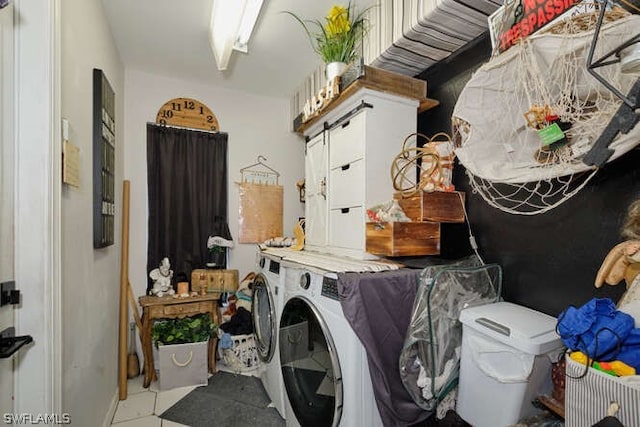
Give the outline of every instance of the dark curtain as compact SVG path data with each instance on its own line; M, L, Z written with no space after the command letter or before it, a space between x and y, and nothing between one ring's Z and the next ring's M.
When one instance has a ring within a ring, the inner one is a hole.
M147 131L148 203L149 207L147 273L157 267L164 256L168 257L174 272L173 281L183 273L190 282L191 270L205 267L209 254L207 243L208 237L218 235L231 240L227 219L227 134L164 127L148 123ZM148 278L147 292L152 288L153 282Z

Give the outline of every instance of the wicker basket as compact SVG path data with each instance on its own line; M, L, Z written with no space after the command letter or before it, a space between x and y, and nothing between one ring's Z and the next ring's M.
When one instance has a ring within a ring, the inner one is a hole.
M255 343L255 339L253 334L249 334L245 335L239 335L231 336L233 344L232 348L220 349L221 357L226 365L236 373L253 371L259 367L259 358Z

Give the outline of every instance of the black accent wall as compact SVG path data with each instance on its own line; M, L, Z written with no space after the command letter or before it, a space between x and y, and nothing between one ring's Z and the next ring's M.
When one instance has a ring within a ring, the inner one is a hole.
M556 316L569 305L580 305L594 297L611 297L616 302L624 290L624 285L596 289L593 285L596 273L608 251L620 241L620 229L629 204L640 197L640 149L636 148L621 158L608 164L575 196L558 207L544 214L530 216L510 215L490 206L478 194L473 194L462 165L456 163L454 174L456 189L465 192L468 217L484 261L501 264L504 273L503 296L505 300L526 306ZM425 71L419 77L427 81L428 97L440 100L440 106L419 115L418 130L428 136L443 131L451 134L451 114L458 96L475 69L488 60L490 49L489 39L485 35L462 53ZM442 224L442 258L453 259L471 254L466 224Z

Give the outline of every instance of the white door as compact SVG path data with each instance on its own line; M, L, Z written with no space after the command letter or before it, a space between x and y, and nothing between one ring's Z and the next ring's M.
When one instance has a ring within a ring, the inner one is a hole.
M305 243L314 246L325 246L327 242L327 166L328 159L327 154L327 147L324 132L312 139L307 143L305 159Z
M11 4L0 10L0 245L0 282L5 282L13 279L14 271L14 236L13 232L14 216L14 190L15 184L13 123L13 8ZM0 358L0 415L13 413L13 385L14 381L13 368L13 358ZM0 333L14 324L14 312L13 305L0 306ZM3 417L0 422L6 422Z

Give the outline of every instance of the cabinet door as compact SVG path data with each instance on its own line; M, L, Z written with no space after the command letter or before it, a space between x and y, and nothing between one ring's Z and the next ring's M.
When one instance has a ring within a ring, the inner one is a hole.
M327 146L325 142L324 132L308 142L305 158L305 238L306 244L313 245L324 246L327 242L327 173L328 167Z

